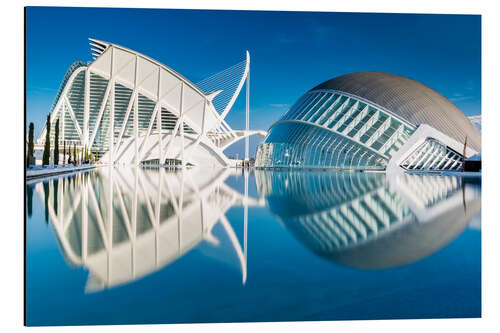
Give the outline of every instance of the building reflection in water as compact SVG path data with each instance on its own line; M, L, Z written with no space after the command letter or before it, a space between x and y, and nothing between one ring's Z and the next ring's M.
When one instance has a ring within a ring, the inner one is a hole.
M234 172L229 169L211 170L197 168L174 173L162 168L149 169L137 168L101 168L96 171L77 174L36 184L35 188L45 202L46 213L49 217L64 257L68 263L77 267L84 266L90 271L85 290L90 292L112 287L138 279L162 268L179 258L204 240L216 246L220 242L211 232L217 223L221 224L239 261L243 285L246 281L247 258L246 254L248 206L263 205L263 201L248 197L248 173L244 174L246 191L242 194L225 184L225 180ZM235 231L224 214L233 206L244 206L244 234L242 247Z
M406 175L391 179L380 173L320 172L255 170L256 186L262 199L256 199L248 196L249 173L243 172L244 190L242 194L224 183L236 171L229 169L212 170L195 168L174 173L162 168L144 168L114 167L51 179L31 185L44 201L46 212L66 261L71 265L88 269L89 275L85 290L91 292L130 282L154 272L170 264L204 241L219 247L221 242L212 232L215 225L220 224L229 241L231 255L238 258L243 285L247 278L247 241L248 207L267 205L270 210L299 241L319 256L347 266L364 269L380 269L405 265L426 257L442 248L460 234L470 220L480 212L481 178L474 180L452 176ZM236 206L243 206L243 245L226 216L228 209Z
M380 269L405 265L426 257L440 249L457 237L464 229L469 221L480 212L481 178L471 179L449 176L407 174L390 180L384 174L374 173L343 173L286 171L276 172L256 170L256 179L258 190L263 195L270 210L299 241L320 256L347 266L363 269Z

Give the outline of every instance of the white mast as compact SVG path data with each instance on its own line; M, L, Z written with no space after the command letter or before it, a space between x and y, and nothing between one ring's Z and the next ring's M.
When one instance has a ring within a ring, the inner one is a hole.
M248 134L249 129L249 104L250 84L250 56L248 51L246 51L247 60L248 68L248 72L246 80L246 121L245 130ZM247 135L245 138L245 161L249 161L249 136Z

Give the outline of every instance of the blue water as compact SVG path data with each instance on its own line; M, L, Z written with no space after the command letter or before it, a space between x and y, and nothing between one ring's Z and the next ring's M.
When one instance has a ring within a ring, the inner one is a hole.
M481 317L481 272L480 181L455 177L413 176L395 183L381 174L352 174L277 171L225 172L188 171L182 174L157 170L101 170L28 182L26 234L26 316L28 326L119 324L331 320ZM245 179L248 185L249 204L245 252ZM134 198L137 203L136 241L125 225L133 226ZM113 239L106 248L104 239L111 234ZM422 194L407 190L422 187ZM343 225L337 214L347 216ZM384 194L386 203L377 203ZM118 195L119 191L123 200L123 211ZM99 214L103 229L99 228ZM231 229L236 239L231 240Z

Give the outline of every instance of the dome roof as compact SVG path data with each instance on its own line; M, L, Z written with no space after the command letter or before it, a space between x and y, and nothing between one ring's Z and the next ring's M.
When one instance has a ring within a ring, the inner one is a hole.
M478 151L481 151L481 138L479 132L461 110L445 97L431 88L414 80L397 75L380 72L359 72L344 75L334 78L317 86L311 90L326 89L331 89L351 94L362 98L380 106L394 113L414 125L427 124L462 143L467 139L467 145Z

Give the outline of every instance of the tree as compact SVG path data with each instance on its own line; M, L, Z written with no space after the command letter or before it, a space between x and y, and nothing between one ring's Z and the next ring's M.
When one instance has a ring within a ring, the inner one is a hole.
M42 165L48 165L50 162L50 117L50 113L47 117L46 126L46 135L44 149L43 156Z
M59 119L56 120L55 131L54 150L54 165L58 165L59 163Z
M30 122L29 126L28 145L27 164L28 168L30 165L30 160L33 156L34 152L34 143L33 139L34 135L34 126L33 122Z
M27 214L29 218L30 216L31 218L33 209L32 210L33 204L33 190L34 186L32 185L28 185L26 186L27 200Z

